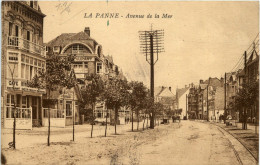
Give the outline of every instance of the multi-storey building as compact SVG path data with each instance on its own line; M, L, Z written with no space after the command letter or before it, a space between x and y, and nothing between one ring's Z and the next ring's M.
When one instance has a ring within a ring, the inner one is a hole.
M223 109L220 108L219 104L219 100L224 97L224 93L221 97L220 90L221 92L220 88L223 88L223 79L213 78L208 78L210 79L204 81L200 79L199 85L193 85L192 83L190 90L189 89L188 102L188 106L189 118L192 119L204 119L215 120L218 115L219 117L219 112L221 111L222 113ZM217 104L218 106L215 105Z
M42 94L46 91L28 87L27 82L31 80L38 71L45 69L45 49L43 45L43 23L45 15L42 13L37 1L2 1L2 45L1 68L1 85L2 89L1 94L2 103L1 105L3 126L6 128L13 128L14 108L16 106L17 128L27 128L31 129L33 125L40 125L42 113L41 107L42 103Z
M70 55L76 56L73 64L73 68L78 84L79 88L83 88L89 82L88 77L91 75L99 74L102 78L106 79L111 78L118 76L123 79L124 77L118 66L114 64L112 56L105 56L103 53L102 46L95 40L90 36L90 28L86 27L83 32L73 33L64 33L60 35L46 44L47 48L47 54L55 54L61 57L66 57ZM98 121L105 121L106 113L106 106L104 102L97 102L94 110L94 114ZM68 106L69 110L73 106ZM108 114L110 115L110 111Z

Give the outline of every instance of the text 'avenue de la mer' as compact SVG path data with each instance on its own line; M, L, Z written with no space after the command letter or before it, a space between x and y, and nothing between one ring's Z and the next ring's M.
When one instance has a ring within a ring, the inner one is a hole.
M136 14L128 13L125 15L124 16L119 14L120 13L84 13L84 18L173 18L173 15L171 14L166 13L160 14Z

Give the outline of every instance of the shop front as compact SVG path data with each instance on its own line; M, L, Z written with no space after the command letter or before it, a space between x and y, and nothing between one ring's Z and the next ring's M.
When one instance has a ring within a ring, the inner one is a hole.
M28 91L18 90L7 91L5 94L4 105L4 128L13 128L14 118L16 119L16 129L32 129L32 127L37 126L41 126L42 124L42 118L41 114L42 108L42 96L41 92L43 93L44 91L38 92L34 92L32 88L32 91Z

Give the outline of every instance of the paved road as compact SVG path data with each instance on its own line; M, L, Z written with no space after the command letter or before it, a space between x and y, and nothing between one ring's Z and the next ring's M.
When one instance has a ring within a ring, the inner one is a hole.
M139 152L140 156L140 164L167 164L190 165L188 164L197 165L216 165L227 165L246 164L251 165L256 164L255 160L252 157L234 138L230 136L224 131L214 125L208 123L204 123L192 121L181 121L181 128L174 131L169 131L169 134L163 138L150 145L143 146Z

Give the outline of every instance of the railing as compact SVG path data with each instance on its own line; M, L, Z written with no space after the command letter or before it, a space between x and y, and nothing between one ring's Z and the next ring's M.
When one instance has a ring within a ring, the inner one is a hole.
M5 110L6 110L6 118L14 118L15 114L16 114L16 118L19 119L31 119L32 110L31 106L30 108L21 108L17 107L16 110L16 112L14 106L7 106ZM14 113L15 111L16 113Z
M65 118L65 114L64 116L65 111L62 109L54 109L50 108L50 118ZM44 118L48 118L49 114L49 109L47 108L43 108L43 116Z
M12 46L16 47L20 49L24 49L30 51L30 52L38 54L44 57L46 56L45 49L45 47L32 42L24 39L22 38L17 37L13 36L8 36L8 46Z

